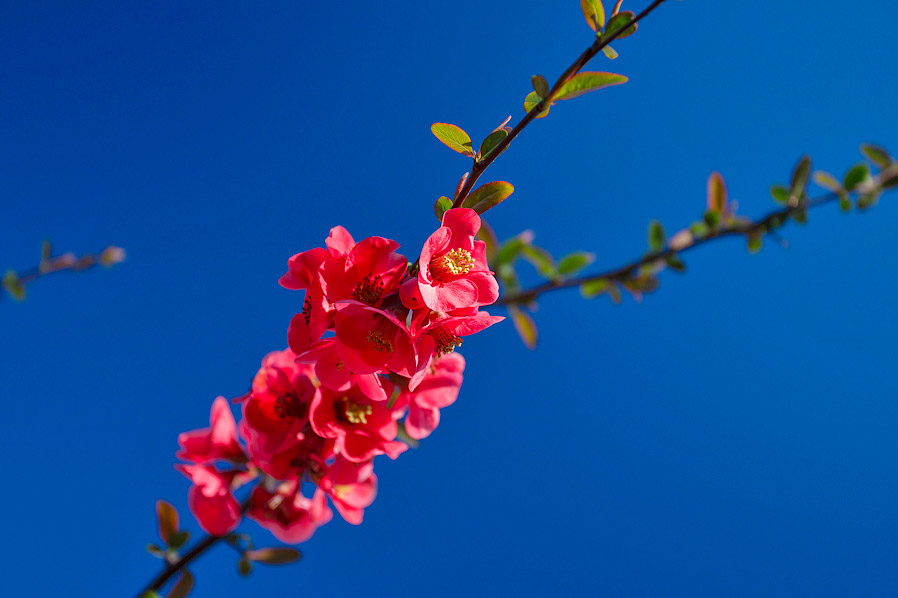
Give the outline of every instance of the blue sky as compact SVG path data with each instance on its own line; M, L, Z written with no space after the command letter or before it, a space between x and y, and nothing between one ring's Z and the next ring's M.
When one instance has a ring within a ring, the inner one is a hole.
M16 3L0 8L0 195L3 199L0 267L24 268L35 263L41 239L50 238L60 250L93 251L111 243L126 247L129 260L114 270L38 281L24 304L0 303L5 472L2 595L128 596L158 570L143 546L155 539L154 500L165 497L186 512L187 482L172 467L176 433L205 425L213 398L242 394L265 352L284 346L286 326L300 299L275 284L291 254L320 244L331 226L343 224L356 236L394 237L412 259L434 226L433 201L450 192L469 163L434 140L428 126L435 121L458 123L479 140L510 114L519 120L532 73L555 77L592 41L576 2L455 1L446 5L400 1L373 3ZM545 296L535 317L542 333L538 351L525 350L509 324L495 327L464 343L468 366L462 394L434 435L397 462L379 461L380 494L359 528L334 520L303 547L303 563L237 579L234 553L221 546L196 565L197 596L362 594L656 596L892 596L898 586L898 429L896 200L888 196L869 214L816 211L807 226L787 228L788 251L770 243L755 257L733 239L687 255L688 274L664 276L660 290L639 304L584 300L574 291ZM898 84L890 72L898 14L889 0L716 2L692 0L664 4L632 37L615 44L622 56L612 64L600 57L589 68L625 73L630 83L559 105L522 135L485 177L512 181L517 192L488 218L502 238L529 228L556 255L583 248L597 253L596 269L618 265L644 251L646 223L657 217L672 231L701 216L707 174L721 170L743 213L757 216L775 207L767 193L805 152L838 175L859 159L858 142L875 141L898 151ZM245 524L261 545L276 543L258 526Z

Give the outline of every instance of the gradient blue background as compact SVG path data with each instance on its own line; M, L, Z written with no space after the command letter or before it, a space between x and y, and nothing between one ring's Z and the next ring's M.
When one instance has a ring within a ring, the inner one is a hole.
M162 496L186 511L187 481L171 468L177 432L204 426L214 396L242 394L264 353L285 345L285 329L301 298L275 284L290 254L321 244L331 225L343 224L358 238L376 234L398 239L412 258L435 225L432 202L450 191L469 162L440 145L427 129L434 120L458 123L479 140L509 114L520 119L531 73L555 77L591 42L577 2L455 0L451 3L399 2L4 3L0 12L0 128L1 266L23 268L35 262L41 238L51 238L60 250L94 251L112 242L128 249L128 261L115 269L38 281L25 304L0 304L3 472L2 596L130 596L158 570L143 546L155 540L154 501ZM770 244L756 257L735 239L689 254L687 276L665 275L660 291L640 303L586 302L574 291L546 296L536 317L543 335L536 353L523 348L509 323L465 342L468 370L462 396L433 437L395 463L379 459L380 494L360 528L335 520L304 546L304 563L237 579L234 552L220 546L195 566L197 596L456 595L701 596L894 596L898 588L898 302L895 199L889 196L869 215L815 211L807 228L788 228L789 251ZM876 140L898 152L898 81L893 74L898 16L893 0L716 2L691 0L666 4L631 38L618 43L619 61L596 60L591 68L626 73L630 84L563 104L524 133L488 176L513 181L518 191L489 218L502 238L530 227L554 254L585 248L598 254L597 269L629 260L644 251L646 223L658 217L673 231L701 215L707 174L720 169L744 214L759 215L774 207L766 192L806 152L838 174L858 159L857 143ZM267 533L248 523L260 544L274 543Z

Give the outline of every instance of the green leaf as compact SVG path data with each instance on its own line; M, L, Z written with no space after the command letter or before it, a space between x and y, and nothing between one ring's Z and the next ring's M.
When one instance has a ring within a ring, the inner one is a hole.
M539 274L547 278L556 278L559 274L551 254L543 248L531 245L524 245L521 249L521 253L522 257L534 266Z
M709 177L707 184L707 209L721 213L726 210L728 196L726 185L722 175L718 172L713 172Z
M534 90L537 95L542 98L544 97L548 97L550 89L549 88L548 83L544 76L538 74L532 76L531 79Z
M808 156L804 156L799 162L793 172L790 194L790 201L794 200L795 202L799 201L804 197L812 166L811 160Z
M686 268L685 264L678 256L674 254L669 254L665 259L668 266L673 270L680 273L685 272Z
M866 163L859 163L849 170L844 179L844 186L846 190L850 191L854 190L870 176L870 169Z
M566 100L575 98L587 93L611 86L620 85L627 82L628 78L622 75L605 72L581 72L569 79L561 88L553 99L556 100Z
M839 203L841 211L846 212L850 211L853 206L850 194L844 191L839 192Z
M481 144L479 153L480 159L482 159L489 155L508 135L508 131L500 128L492 132Z
M610 19L605 29L606 35L610 35L617 31L635 18L635 13L631 11L621 11ZM616 39L622 39L635 33L638 26L638 22L630 27L625 31L616 37Z
M408 433L404 422L397 422L397 434L396 439L407 444L410 448L414 449L419 446L419 441L411 437Z
M535 324L530 316L515 305L509 305L508 310L509 314L518 333L525 345L530 349L535 349L538 338L538 332Z
M859 210L865 210L873 206L877 203L879 196L878 192L871 192L863 194L858 197L857 206Z
M773 185L770 190L771 195L776 202L784 205L788 203L790 196L790 191L787 187L780 185Z
M614 60L620 56L610 45L607 45L602 48L603 52L608 59Z
M715 229L719 226L721 221L721 217L720 213L716 211L709 210L704 213L704 221L710 229Z
M168 544L171 549L176 550L182 547L188 541L190 537L190 532L186 531L181 531L174 534Z
M147 552L153 556L157 558L164 559L165 557L165 551L160 547L154 544L150 543L146 547Z
M648 230L648 243L651 250L656 252L661 250L664 248L666 241L666 234L663 227L659 221L654 220L650 222Z
M452 200L442 195L436 202L434 206L434 210L438 220L442 223L443 216L446 211L452 207Z
M141 597L142 598L162 598L159 594L154 591L150 590L146 591Z
M496 181L485 184L473 191L463 202L463 207L474 209L479 214L481 214L502 202L513 193L514 188L510 183L502 181Z
M524 107L525 111L528 113L536 107L543 98L534 91L529 93L525 98ZM548 115L551 106L547 105L535 118L543 118Z
M239 574L244 577L248 576L252 570L252 563L246 557L241 557L238 561L237 566Z
M880 169L887 168L893 161L888 152L883 148L879 146L871 144L861 144L860 148L863 155L866 157Z
M179 530L179 518L177 510L169 503L163 500L156 500L156 511L159 536L166 545L171 545L172 540Z
M802 209L791 212L791 216L794 221L799 224L805 224L808 218L808 214L807 209Z
M193 589L194 583L194 579L190 571L184 570L178 580L168 593L166 598L186 598L191 590Z
M249 560L266 564L273 565L287 564L297 561L301 558L301 554L298 550L291 548L263 548L245 552L245 557Z
M581 294L586 298L593 298L599 295L608 293L613 303L618 304L621 302L621 293L617 286L612 282L605 279L597 279L599 280L589 281L584 283L580 286Z
M568 275L576 272L591 264L595 259L595 255L591 253L582 251L572 253L566 256L559 261L558 268L558 272L562 275Z
M892 172L883 172L880 176L880 185L885 189L890 189L898 186L898 168L894 168Z
M605 26L605 11L601 0L581 0L581 8L584 16L588 24L593 31L599 31Z
M438 139L447 146L457 152L467 156L473 157L474 155L471 138L464 130L454 125L446 123L435 123L431 126L431 130Z
M19 278L17 272L11 269L6 271L0 283L7 292L15 299L22 302L25 298L25 286Z
M831 174L825 171L816 171L813 175L813 179L816 184L821 187L832 192L839 192L842 188L841 183Z
M763 234L759 231L755 231L747 235L747 241L748 251L753 254L757 253L761 250L763 243Z

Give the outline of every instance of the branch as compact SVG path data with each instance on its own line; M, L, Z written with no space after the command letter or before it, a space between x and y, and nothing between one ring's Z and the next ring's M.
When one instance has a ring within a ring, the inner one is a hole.
M715 240L730 236L743 235L749 237L771 234L789 219L800 215L810 209L841 200L843 195L835 191L817 198L808 199L769 213L760 220L752 222L741 221L711 230L703 236L689 235L688 241L674 242L675 238L663 249L649 253L642 257L619 267L600 273L574 278L559 280L552 280L532 288L501 297L495 304L507 306L530 303L539 296L547 292L579 286L589 282L605 281L622 282L632 278L640 268L657 264L663 264L681 254ZM884 172L881 179L896 175Z
M453 201L452 208L461 207L465 199L471 191L479 178L500 154L502 154L519 133L543 111L568 80L574 76L597 54L625 31L637 23L667 0L655 0L647 8L627 23L608 35L600 35L593 44L583 52L580 56L559 78L552 87L548 97L542 99L482 161L475 162L470 175L465 181L462 187Z
M99 266L110 267L121 262L125 259L125 252L121 247L109 246L96 254L86 254L78 256L71 252L55 257L51 257L51 246L48 241L44 241L41 248L41 259L38 266L20 271L10 269L6 271L2 279L2 287L15 299L20 301L25 299L25 286L35 280L55 273L84 271Z
M159 575L150 582L137 594L136 598L144 598L148 593L157 591L171 578L182 569L209 549L228 536L221 536L205 535L190 551L173 563L169 563ZM240 505L240 510L241 514L246 513L250 506L251 494Z

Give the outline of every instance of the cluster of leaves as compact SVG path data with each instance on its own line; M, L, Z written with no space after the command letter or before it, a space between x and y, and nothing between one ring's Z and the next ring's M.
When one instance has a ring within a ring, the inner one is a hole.
M517 267L521 261L529 263L541 277L551 281L562 282L575 276L584 268L596 260L593 254L583 251L573 252L556 261L547 249L533 244L534 236L532 231L525 231L500 243L493 230L484 220L477 238L485 242L488 262L494 270L505 294L512 294L522 291ZM535 306L532 301L506 305L512 321L524 344L532 350L536 346L538 335L536 324L525 309L534 310Z
M147 545L147 551L152 555L165 561L168 567L176 567L182 558L180 551L190 538L190 532L180 529L180 520L178 512L174 506L163 500L157 500L156 505L157 528L163 546L151 543ZM248 576L252 571L253 563L261 563L271 565L289 564L301 559L301 553L293 548L285 547L263 548L254 548L249 535L233 533L221 538L240 554L237 566L240 576ZM167 594L165 598L186 598L194 586L194 576L185 568L181 568L180 575ZM142 598L163 598L156 592L151 590L145 593Z
M850 168L841 181L826 171L813 172L810 157L803 157L792 171L790 185L772 185L770 194L781 207L756 221L737 214L738 203L730 199L724 179L720 173L712 173L708 179L705 210L701 218L669 237L660 221L652 221L648 227L648 252L635 261L607 272L578 278L571 276L591 262L591 254L577 252L561 260L557 267L547 251L532 244L533 235L529 230L499 245L491 231L484 239L492 250L490 261L495 264L505 300L524 343L532 347L536 340L536 325L524 309L534 310L537 295L553 289L579 286L582 295L588 299L607 294L616 305L626 292L636 300L660 287L659 274L666 269L684 273L686 267L679 254L711 240L727 236L744 236L750 254L761 250L766 235L785 245L777 230L789 222L806 223L810 208L838 200L842 211L865 210L876 204L883 192L898 186L898 162L882 147L864 143L860 150L866 160ZM528 260L547 281L532 289L522 291L514 268L517 258ZM811 199L808 188L811 180L829 194Z
M86 270L98 265L109 268L125 260L125 253L123 249L115 246L107 247L97 254L86 254L78 256L70 252L54 257L52 255L52 246L50 242L45 240L41 245L39 262L37 267L21 272L11 269L7 270L0 281L0 285L14 300L23 301L26 296L26 285L36 279L55 272L69 271L74 272Z

